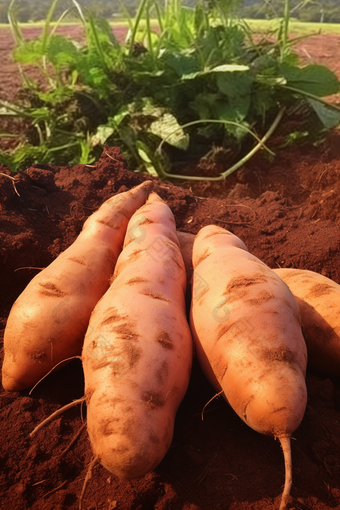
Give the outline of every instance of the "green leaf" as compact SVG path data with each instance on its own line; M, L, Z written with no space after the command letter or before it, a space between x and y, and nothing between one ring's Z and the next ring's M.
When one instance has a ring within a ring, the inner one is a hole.
M48 45L47 52L47 56L51 62L55 67L60 67L72 64L76 64L78 55L78 51L74 43L62 36L54 35L50 40Z
M275 89L269 89L267 87L257 86L252 92L252 107L256 116L262 117L264 120L266 116L266 112L273 108L277 107L275 96Z
M337 77L331 70L324 66L318 65L311 65L301 68L296 67L283 64L280 68L281 73L287 81L287 85L319 97L323 97L340 92L340 83Z
M204 32L205 29L208 28L209 24L209 18L207 13L205 9L204 10L203 1L201 0L197 2L195 9L194 23L196 32L198 37L203 36Z
M222 120L226 120L238 122L241 122L245 119L250 107L251 99L250 93L249 95L240 96L236 96L233 100L227 101L219 101L216 105L216 118ZM226 126L226 130L230 130L230 126Z
M93 147L99 145L104 145L109 137L115 132L115 128L109 125L105 124L106 125L99 125L95 134L91 137L90 144Z
M203 120L207 119L216 118L215 113L215 108L217 103L221 96L220 94L203 92L195 95L194 99L188 104L196 114L198 114L199 118Z
M182 75L181 78L184 81L188 81L193 80L199 76L201 76L206 73L199 71L196 72L188 73Z
M223 118L231 120L240 121L244 120L249 110L251 102L251 89L254 80L250 73L238 72L225 72L217 75L217 85L219 89L228 99L229 108L226 117L219 116L219 118Z
M93 58L88 55L80 59L77 66L79 72L80 78L84 83L96 91L99 97L104 97L108 95L109 87L115 85L110 82L109 78L106 73L98 64L98 59Z
M37 91L37 95L41 101L45 103L49 103L50 105L54 105L62 103L73 98L74 96L74 90L66 86L59 86L58 88L50 90L51 91L43 92Z
M52 113L49 108L45 107L41 107L39 108L35 108L30 110L31 113L34 120L33 121L34 124L38 122L47 121L50 119Z
M143 103L142 112L144 115L151 116L158 118L162 116L165 113L164 108L159 107L154 105L154 104L151 99L147 97L148 98L144 98ZM134 109L135 111L136 109L136 103L133 103Z
M208 68L202 71L187 73L182 75L182 80L192 80L199 76L203 76L208 75L214 73L223 73L246 72L250 70L250 68L244 65L228 64L224 64L210 69Z
M79 144L81 153L79 159L79 164L89 164L93 162L93 157L92 159L90 155L91 151L91 141L89 142L90 141L83 139L85 140L81 140Z
M160 70L156 71L142 71L132 72L131 75L137 82L146 83L148 83L152 77L161 77L164 73L164 71Z
M167 52L163 54L162 58L167 66L175 71L178 75L178 76L182 77L191 73L199 73L199 65L197 57L193 55L188 51L183 50L181 53L173 53Z
M114 125L118 128L122 122L130 113L129 109L128 109L124 106L117 114L112 117L112 121Z
M250 93L252 84L254 80L252 76L248 73L225 73L217 75L217 83L219 90L229 98L234 100L243 96L248 96Z
M136 148L139 156L143 162L146 169L149 174L153 176L158 177L158 173L151 159L148 154L148 147L142 142L137 140L136 144Z
M309 98L308 101L311 105L316 113L318 117L323 124L326 129L329 129L336 126L340 125L340 111L334 108L329 107L319 101Z
M147 98L142 110L143 114L154 117L155 119L150 126L149 131L171 145L184 150L188 149L189 141L189 136L185 134L174 115L166 111L162 108L155 106L150 99Z
M36 62L41 59L44 55L43 45L41 39L35 39L30 41L26 41L20 46L15 49L14 54L15 61L21 64L32 64Z
M259 74L267 76L277 76L278 72L278 62L276 58L270 54L266 53L257 57L251 62L250 67L254 74Z
M176 118L170 113L165 113L160 119L153 122L150 127L150 131L171 145L180 149L185 150L189 147L189 135L185 133L181 127L178 123Z
M8 165L12 171L17 171L21 169L28 168L32 164L42 163L49 162L48 159L49 154L46 145L34 146L27 143L23 143L18 145L16 149L14 154L9 155L1 151L0 152L0 163L4 163Z
M256 77L256 82L262 85L266 86L266 88L271 87L279 86L283 86L287 85L287 81L285 77L281 76L271 76L258 74Z
M229 64L224 64L215 67L205 72L215 72L220 73L220 72L224 73L229 72L227 73L234 72L243 72L248 71L250 70L249 66L245 65Z

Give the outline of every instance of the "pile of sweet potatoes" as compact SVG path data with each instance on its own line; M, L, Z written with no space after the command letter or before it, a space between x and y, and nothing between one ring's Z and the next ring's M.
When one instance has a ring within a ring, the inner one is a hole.
M47 374L75 356L81 356L84 372L88 432L95 458L119 478L137 478L154 469L165 456L171 444L176 413L188 387L193 356L196 355L204 373L217 392L221 393L242 420L255 430L279 439L284 453L286 472L285 484L280 509L286 508L292 482L291 435L301 422L306 409L307 393L305 378L307 364L328 375L340 375L340 286L325 277L310 271L293 269L271 269L248 251L241 239L224 229L213 225L206 226L196 235L177 232L174 217L170 209L153 190L149 180L131 190L112 197L87 219L79 236L73 244L31 281L13 305L6 326L4 340L5 355L2 370L2 384L7 391L19 391L32 386ZM186 317L186 285L191 287L190 318Z

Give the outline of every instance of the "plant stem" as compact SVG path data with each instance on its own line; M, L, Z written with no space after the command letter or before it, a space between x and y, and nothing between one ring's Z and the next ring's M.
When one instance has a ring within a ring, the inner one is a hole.
M163 31L163 22L161 13L160 8L157 0L156 2L155 0L154 5L156 12L158 24L161 34Z
M79 145L79 144L78 140L77 142L74 142L60 146L56 147L48 148L48 152L54 152L62 150Z
M126 20L127 20L129 27L129 31L133 32L133 21L123 1L124 0L118 0L118 2Z
M55 9L59 0L53 0L53 1L49 10L47 14L46 20L43 28L42 37L42 49L44 55L45 53L49 37L49 29Z
M76 0L72 0L72 1L76 8L78 12L80 18L84 27L86 26L86 21L81 7L77 1Z
M17 19L14 14L14 5L16 1L17 0L12 0L9 6L7 15L11 30L13 38L17 46L19 46L23 41L23 37L20 29L18 23Z
M20 116L26 118L33 119L34 117L35 116L31 114L26 111L22 110L19 109L12 105L10 105L5 102L0 100L0 106L2 106L7 109L13 112L13 114L8 113L0 113L1 116L13 115L14 116Z
M129 50L129 56L132 56L132 52L133 53L136 36L142 16L145 9L145 6L148 0L142 0L139 5L138 9L134 23L132 32Z
M152 42L152 34L150 18L150 4L148 3L146 11L146 25L148 44L148 49L150 53L152 60L154 60L154 50Z
M174 178L186 180L203 181L220 181L224 180L248 161L260 148L264 147L267 141L273 133L280 122L283 116L286 107L282 107L279 111L274 121L264 136L252 150L245 156L234 165L224 172L217 177L211 177L189 176L182 175L176 174L170 174L164 171L163 172L164 176Z
M257 145L243 158L229 169L221 174L225 178L230 175L248 161L260 148L264 146L267 141L273 133L280 122L283 116L286 107L282 107L279 111L274 121L267 132Z
M283 42L285 47L287 43L288 42L289 32L290 13L291 7L291 0L285 0L284 19L284 23Z
M190 127L200 124L204 123L217 124L226 124L235 126L243 129L256 139L259 143L261 141L254 132L246 126L241 124L234 121L230 121L221 119L202 119L189 122L180 126L173 131L165 138L161 142L156 150L156 152L160 153L163 145L170 137L178 131Z
M291 0L285 0L284 9L283 33L282 36L281 58L282 61L283 59L288 45L289 31L290 14L291 8Z
M334 104L330 103L324 99L309 92L286 85L279 85L280 87L310 98L320 102L321 103L330 108L335 110L340 111L340 107Z
M104 66L107 67L104 53L99 40L98 33L94 20L93 16L91 14L88 18L89 25L93 36L98 54Z
M62 22L63 20L71 10L73 8L71 7L70 7L63 12L59 18L54 24L51 32L50 37L53 37L55 34L58 28Z

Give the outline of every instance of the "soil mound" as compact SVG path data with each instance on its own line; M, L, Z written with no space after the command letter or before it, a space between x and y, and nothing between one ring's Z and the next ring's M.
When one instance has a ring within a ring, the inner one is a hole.
M244 170L221 185L184 182L180 186L154 179L155 189L171 208L176 219L178 230L195 233L203 226L213 223L231 230L244 241L250 251L271 267L296 267L316 271L340 283L340 168L339 135L334 133L321 148L302 147L286 154L282 151L274 164L258 156L252 163L251 170ZM284 481L283 456L278 442L254 432L241 421L222 399L213 400L201 421L201 410L214 393L195 362L188 392L179 410L171 449L157 469L139 480L120 481L100 466L96 467L85 494L83 508L89 509L156 510L206 510L221 509L244 510L269 510L277 507ZM78 165L71 167L35 165L13 176L5 166L0 167L0 334L1 346L7 317L12 304L33 276L73 242L79 233L86 218L109 197L137 185L148 177L129 171L119 148L106 146L100 159L94 166ZM58 408L83 395L83 376L80 362L76 360L42 381L32 394L0 391L0 432L1 442L0 507L18 509L76 509L87 469L92 456L86 429L82 429L82 411L78 408L71 409L45 427L31 440L28 435L38 423ZM340 508L340 382L338 378L328 378L309 371L307 375L308 397L307 413L292 442L294 471L291 508L302 510ZM75 437L75 442L65 451Z

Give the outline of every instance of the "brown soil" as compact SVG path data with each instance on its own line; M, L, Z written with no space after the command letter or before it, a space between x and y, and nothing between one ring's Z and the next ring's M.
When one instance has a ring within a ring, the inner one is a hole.
M275 161L270 161L260 154L224 183L206 184L172 183L155 180L156 190L172 209L179 230L197 233L202 226L212 223L223 226L242 238L249 250L271 267L294 267L314 270L340 283L340 133L334 130L317 147L309 143L278 149ZM210 403L201 421L201 410L214 393L202 374L195 359L191 382L186 396L178 411L173 442L165 458L155 470L139 480L120 480L100 466L95 467L84 497L83 509L160 510L266 510L278 508L284 479L284 465L279 442L253 431L241 421L221 398ZM8 314L14 301L34 275L74 241L86 217L106 199L139 183L146 177L128 170L119 149L106 147L95 167L83 165L64 167L35 165L15 175L15 182L0 174L0 338L1 344ZM65 404L83 396L83 376L80 360L75 360L41 382L31 395L26 391L19 393L0 391L0 508L29 510L76 509L92 454L85 428L67 452L63 453L82 426L82 415L80 407L70 409L42 429L32 439L28 435L38 423ZM314 373L309 370L307 375L308 401L306 414L292 441L294 469L291 508L298 510L322 510L340 508L340 379ZM334 57L327 65L339 72L339 62L335 48L340 39L332 39L326 50L326 37L307 51L317 60L322 59L319 50ZM1 83L9 99L18 82L12 67ZM3 165L0 173L11 174Z

